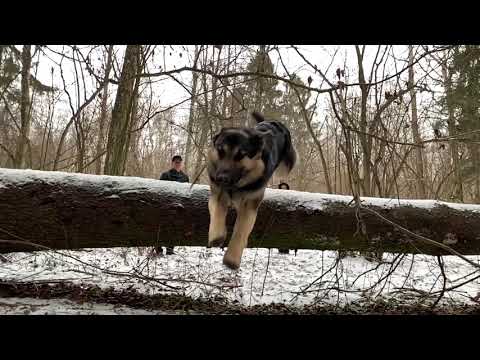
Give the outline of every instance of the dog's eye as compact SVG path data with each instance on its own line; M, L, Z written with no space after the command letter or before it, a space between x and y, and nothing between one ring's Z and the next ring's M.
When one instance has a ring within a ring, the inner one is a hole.
M224 147L218 146L216 148L217 151L219 156L222 157L224 156L225 152L223 148Z
M244 158L247 154L247 152L241 150L237 152L234 158L235 161L239 161Z

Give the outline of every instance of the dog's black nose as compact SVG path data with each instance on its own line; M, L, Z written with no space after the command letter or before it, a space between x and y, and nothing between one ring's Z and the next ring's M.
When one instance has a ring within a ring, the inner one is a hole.
M223 172L216 175L216 179L217 183L222 184L229 184L231 181L231 179L228 173Z

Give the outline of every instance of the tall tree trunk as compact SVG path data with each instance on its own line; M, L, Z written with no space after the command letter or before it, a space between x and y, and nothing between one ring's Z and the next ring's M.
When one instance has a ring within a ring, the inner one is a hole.
M105 125L107 118L108 86L109 88L109 75L113 64L112 57L114 45L110 45L108 49L107 59L105 69L104 81L103 82L102 99L100 107L99 130L97 142L96 146L96 150L95 173L97 174L101 174L101 168L103 155L101 155L103 151L104 145L104 133Z
M55 108L55 104L53 98L48 97L48 113L47 118L43 132L39 163L38 168L41 170L45 170L45 165L48 152L49 143L50 137L52 130L52 124ZM52 87L53 85L53 66L51 71L52 81Z
M223 95L222 102L222 116L224 120L224 122L227 117L227 106L228 108L227 99L228 90L224 86L222 94ZM228 44L227 51L227 61L226 59L227 64L226 66L225 73L228 74L230 69L231 50L231 46L229 45ZM227 124L223 124L224 127Z
M74 121L74 116L78 116L74 114L65 127L61 135L59 143L57 149L55 159L54 158L53 171L54 171L58 170L59 166L61 160L60 159L63 153L63 145L64 147L66 137L70 128Z
M409 44L409 83L411 87L410 91L411 103L411 125L414 143L420 144L422 140L419 133L418 123L417 106L416 95L416 91L413 86L415 80L414 77L413 60L414 62L413 46ZM419 187L418 196L423 199L427 196L426 192L424 172L423 157L423 151L422 147L418 146L415 150L416 160L416 171L419 182L418 183Z
M128 45L126 49L124 61L113 110L109 129L106 155L104 173L110 175L123 175L125 169L126 157L126 153L125 149L128 145L131 118L136 80L136 76L138 69L141 45Z
M21 81L21 105L20 103L21 121L20 132L17 141L15 155L15 167L20 168L24 167L25 154L31 126L31 114L30 109L31 105L30 100L30 86L29 86L31 62L31 45L24 45L22 51L21 58L22 58Z
M345 98L342 89L339 89L339 93L338 97L340 101L341 109L341 114L336 113L337 119L341 122L343 129L343 133L345 140L345 145L339 145L344 153L346 160L347 168L346 166L345 172L346 176L345 177L348 181L353 196L357 198L361 196L361 180L359 175L358 162L354 158L353 141L351 133L349 129L345 129L344 127L347 122L348 117Z
M228 126L233 127L240 126L242 123L242 116L240 111L242 107L240 103L237 99L243 99L243 96L240 90L240 88L235 81L231 81L233 82L232 86L232 90L230 96L230 111L231 119L228 124ZM231 71L236 73L237 69L237 64L238 58L237 47L233 44L233 62Z
M130 119L129 126L127 134L126 146L124 148L124 153L125 163L124 168L126 168L126 162L128 158L128 152L132 150L134 158L138 157L138 148L136 145L138 141L140 135L139 131L135 132L132 138L132 131L135 127L138 122L138 118L137 114L138 112L139 90L139 86L140 82L136 80L135 86L132 97L132 108L130 114Z
M210 113L209 111L211 117L210 126L211 133L217 133L222 126L219 122L218 117L216 117L217 113L217 96L218 78L214 77L212 81L212 99L210 105ZM214 69L214 74L218 74L220 63L221 47L218 51L218 53ZM212 62L215 61L214 56L215 50L212 55ZM213 123L213 128L212 126Z
M185 153L185 158L184 165L187 172L191 169L189 168L190 164L192 149L193 130L195 121L195 106L197 91L198 73L193 71L192 76L192 97L190 102L189 119L187 127L187 139ZM198 45L195 45L194 60L193 68L197 66L200 50Z
M480 203L480 149L478 145L479 144L472 144L472 155L473 153L472 159L473 157L475 179L474 186L474 199L475 203Z
M454 171L454 194L455 200L464 202L463 195L463 183L461 171L460 167L460 163L458 147L458 142L454 140L449 141L450 154L453 167ZM451 86L451 74L448 73L447 65L446 62L443 62L441 67L442 73L446 94L446 102L448 114L448 122L447 120L449 135L450 137L456 135L455 120L452 101Z
M258 77L256 81L255 99L254 104L254 108L253 110L262 112L262 103L264 88L264 78L260 77ZM260 52L260 62L257 66L256 71L259 72L264 73L265 69L266 47L265 45L260 45L259 54Z
M79 173L83 173L85 170L85 157L86 153L85 142L85 138L83 126L85 119L84 113L83 112L79 114L78 119L75 123L75 127L77 138L77 142L76 147L77 145L76 163L77 163L76 167L77 167L76 171Z
M201 116L200 127L200 138L199 138L196 161L193 174L190 174L194 177L197 177L201 170L204 158L203 150L206 144L208 131L210 127L210 111L208 96L208 87L206 74L202 74L202 80L204 95L203 116ZM205 51L205 55L203 65L204 69L206 69L208 64L207 53L208 55L207 48Z
M366 84L363 66L363 58L365 46L361 52L359 46L355 46L359 71L358 75L361 92L361 99L360 122L360 129L363 133L358 134L362 146L363 154L362 168L364 196L370 196L371 192L371 140L364 134L368 132L367 125L367 111L368 89L368 85Z

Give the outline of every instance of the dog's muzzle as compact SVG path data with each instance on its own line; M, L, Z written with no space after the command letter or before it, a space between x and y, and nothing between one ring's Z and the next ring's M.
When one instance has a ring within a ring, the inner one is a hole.
M233 170L233 172L230 168L229 170L223 170L217 171L216 175L215 176L215 183L216 183L220 186L226 188L234 188L242 176L242 172L236 169Z
M227 172L222 172L217 174L215 179L218 184L220 185L227 186L231 186L234 184L234 180L231 175Z

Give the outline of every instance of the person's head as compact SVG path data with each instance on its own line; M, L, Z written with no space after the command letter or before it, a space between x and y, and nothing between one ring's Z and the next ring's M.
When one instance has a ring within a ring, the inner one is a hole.
M183 161L182 157L179 155L175 155L172 159L172 169L173 167L176 171L180 171L182 167Z
M288 184L283 182L279 184L278 187L279 189L286 190L290 190L290 188Z

